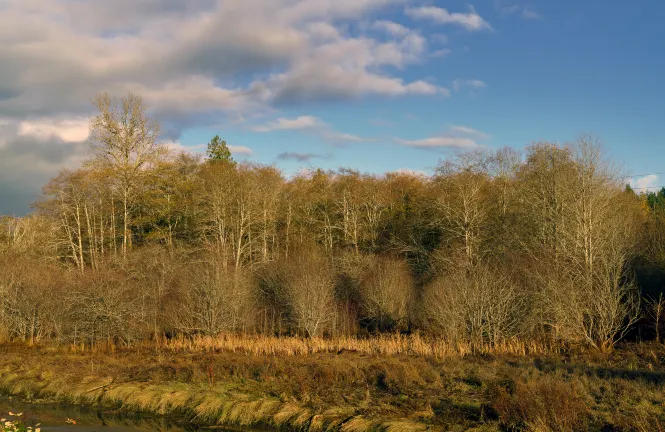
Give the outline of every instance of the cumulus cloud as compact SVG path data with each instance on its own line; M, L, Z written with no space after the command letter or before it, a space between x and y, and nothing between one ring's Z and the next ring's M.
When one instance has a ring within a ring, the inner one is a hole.
M469 13L450 13L446 9L434 6L423 6L419 7L411 7L406 9L405 12L410 18L417 20L428 20L440 24L451 24L460 26L470 31L475 31L487 29L491 29L490 24L472 9Z
M348 100L365 95L392 96L417 95L449 95L449 90L423 80L406 82L401 78L381 73L380 68L388 66L400 68L419 61L426 51L426 40L417 34L411 34L402 40L395 42L381 42L370 39L349 39L320 46L306 56L293 63L291 68L285 72L276 74L266 80L253 82L251 89L265 100L279 105L318 101Z
M81 164L87 155L87 147L83 142L70 140L77 136L63 133L69 140L65 140L57 133L47 133L42 129L27 127L35 125L22 125L22 132L18 125L5 122L0 125L0 214L23 214L29 210L30 206L39 196L41 188L63 168L75 168Z
M85 0L0 0L0 118L3 124L0 190L9 190L9 174L32 162L15 153L19 142L24 152L39 151L64 154L58 162L34 162L34 168L52 175L60 168L73 165L86 137L85 119L92 114L90 98L102 91L119 96L131 91L144 97L154 117L162 122L165 138L176 142L185 128L241 120L252 115L266 115L283 105L372 97L428 96L445 98L451 92L435 82L410 74L407 80L399 71L427 60L431 53L427 39L417 31L381 18L397 6L402 7L411 0L153 0ZM472 31L490 27L477 13L450 13L440 8L407 8L413 19L428 19L440 24L455 24ZM326 140L334 143L363 141L361 137L321 127L314 129ZM250 148L239 146L232 150L239 154L249 154ZM434 56L444 55L444 51L434 51Z
M130 90L144 95L149 104L168 114L237 111L252 111L265 104L371 95L437 94L437 87L420 81L406 82L379 69L384 66L402 67L425 57L426 41L416 33L388 21L379 22L378 26L400 37L390 42L377 40L365 34L350 36L343 34L344 21L353 21L402 0L276 0L268 2L257 0L197 0L186 2L148 0L144 2L120 1L112 4L101 0L74 2L66 0L6 0L0 15L0 83L0 113L14 117L85 113L89 111L89 97L102 90L117 94ZM247 76L256 77L249 85L236 84ZM325 84L334 79L335 85Z
M86 140L89 135L89 118L67 119L46 119L27 121L21 121L18 126L18 135L23 136L30 136L44 140L53 137L58 138L65 142L80 142Z
M385 20L375 21L372 27L377 30L382 31L394 36L405 36L410 33L410 30L406 27L398 23L391 21Z

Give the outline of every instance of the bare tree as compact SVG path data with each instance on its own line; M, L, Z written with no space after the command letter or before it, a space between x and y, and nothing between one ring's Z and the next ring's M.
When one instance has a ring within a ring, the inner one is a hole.
M96 96L94 103L100 113L90 121L90 142L93 158L90 162L92 166L109 170L117 181L122 202L122 254L126 257L127 250L133 246L130 229L135 189L146 168L157 162L164 153L163 148L156 143L159 133L159 124L147 116L147 107L141 97L130 93L119 100L112 98L105 92Z
M648 313L652 321L655 332L655 338L657 343L661 343L660 330L662 323L663 315L665 311L665 298L663 297L663 293L660 293L658 297L654 299L649 299L646 304Z
M364 318L368 320L377 330L406 329L408 317L408 309L413 299L414 289L412 277L405 261L395 259L371 257L365 260L363 272L359 283L361 303Z
M512 280L483 265L479 265L471 271L459 270L439 278L425 288L422 300L423 318L431 329L452 341L468 341L481 346L492 346L505 340L522 334L529 320L529 311L526 294Z
M286 289L292 313L292 318L297 329L310 337L321 336L332 321L335 313L335 298L333 272L328 258L313 246L293 255L288 264L288 277L286 281Z
M439 225L451 236L453 243L453 249L457 249L459 243L462 254L466 259L466 264L472 266L478 264L486 252L482 247L483 243L491 233L489 227L492 209L489 199L490 178L487 173L490 161L488 154L481 152L471 152L458 154L455 159L443 162L437 169L437 175L435 184L438 192L437 202L439 217ZM457 250L453 250L453 256L457 256Z
M213 335L223 332L239 332L247 329L253 318L252 313L255 309L256 304L254 296L254 291L249 278L241 269L225 266L220 262L215 260L190 266L188 289L184 303L177 314L176 327L186 333L201 333L207 335Z
M539 240L526 246L536 260L545 280L541 282L543 304L546 308L544 321L554 330L556 337L574 341L582 341L601 350L611 349L627 332L636 319L638 299L626 269L634 251L635 221L630 218L629 204L622 194L620 175L604 154L598 142L584 136L576 144L567 146L563 153L556 147L542 145L536 148L527 164L534 163L535 167L527 166L523 173L533 178L525 182L538 187L532 189L537 198L529 216L535 229L534 238Z

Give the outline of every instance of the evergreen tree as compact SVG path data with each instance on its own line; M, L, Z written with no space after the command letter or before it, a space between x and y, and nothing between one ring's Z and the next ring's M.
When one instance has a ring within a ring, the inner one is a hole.
M206 155L208 160L213 161L222 161L229 162L233 164L235 163L231 155L231 153L227 145L226 141L222 140L217 134L208 144Z

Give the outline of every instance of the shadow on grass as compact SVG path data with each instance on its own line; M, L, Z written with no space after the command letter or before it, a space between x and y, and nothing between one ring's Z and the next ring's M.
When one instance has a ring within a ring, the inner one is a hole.
M631 369L618 367L600 366L593 366L577 364L567 364L559 362L536 359L533 365L540 371L546 373L552 373L558 370L564 370L570 374L582 374L591 377L595 377L603 379L610 379L617 378L659 385L665 384L665 371L659 371L643 369Z

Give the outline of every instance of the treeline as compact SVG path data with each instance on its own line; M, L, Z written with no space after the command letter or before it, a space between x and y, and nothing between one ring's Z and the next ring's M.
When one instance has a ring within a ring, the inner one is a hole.
M419 331L449 340L489 346L511 339L553 341L609 349L632 330L637 338L659 337L665 267L665 192L635 194L594 139L585 137L572 144L535 143L521 154L510 149L461 153L440 163L432 177L401 173L367 175L353 170L317 171L287 178L275 167L234 161L225 143L216 137L210 142L206 159L187 153L173 154L158 143L159 125L148 117L142 98L130 95L118 101L102 94L95 99L99 114L91 120L91 157L80 170L64 171L47 185L33 215L0 220L0 337L79 344L108 340L126 343L169 335L216 334L224 332L326 336Z

